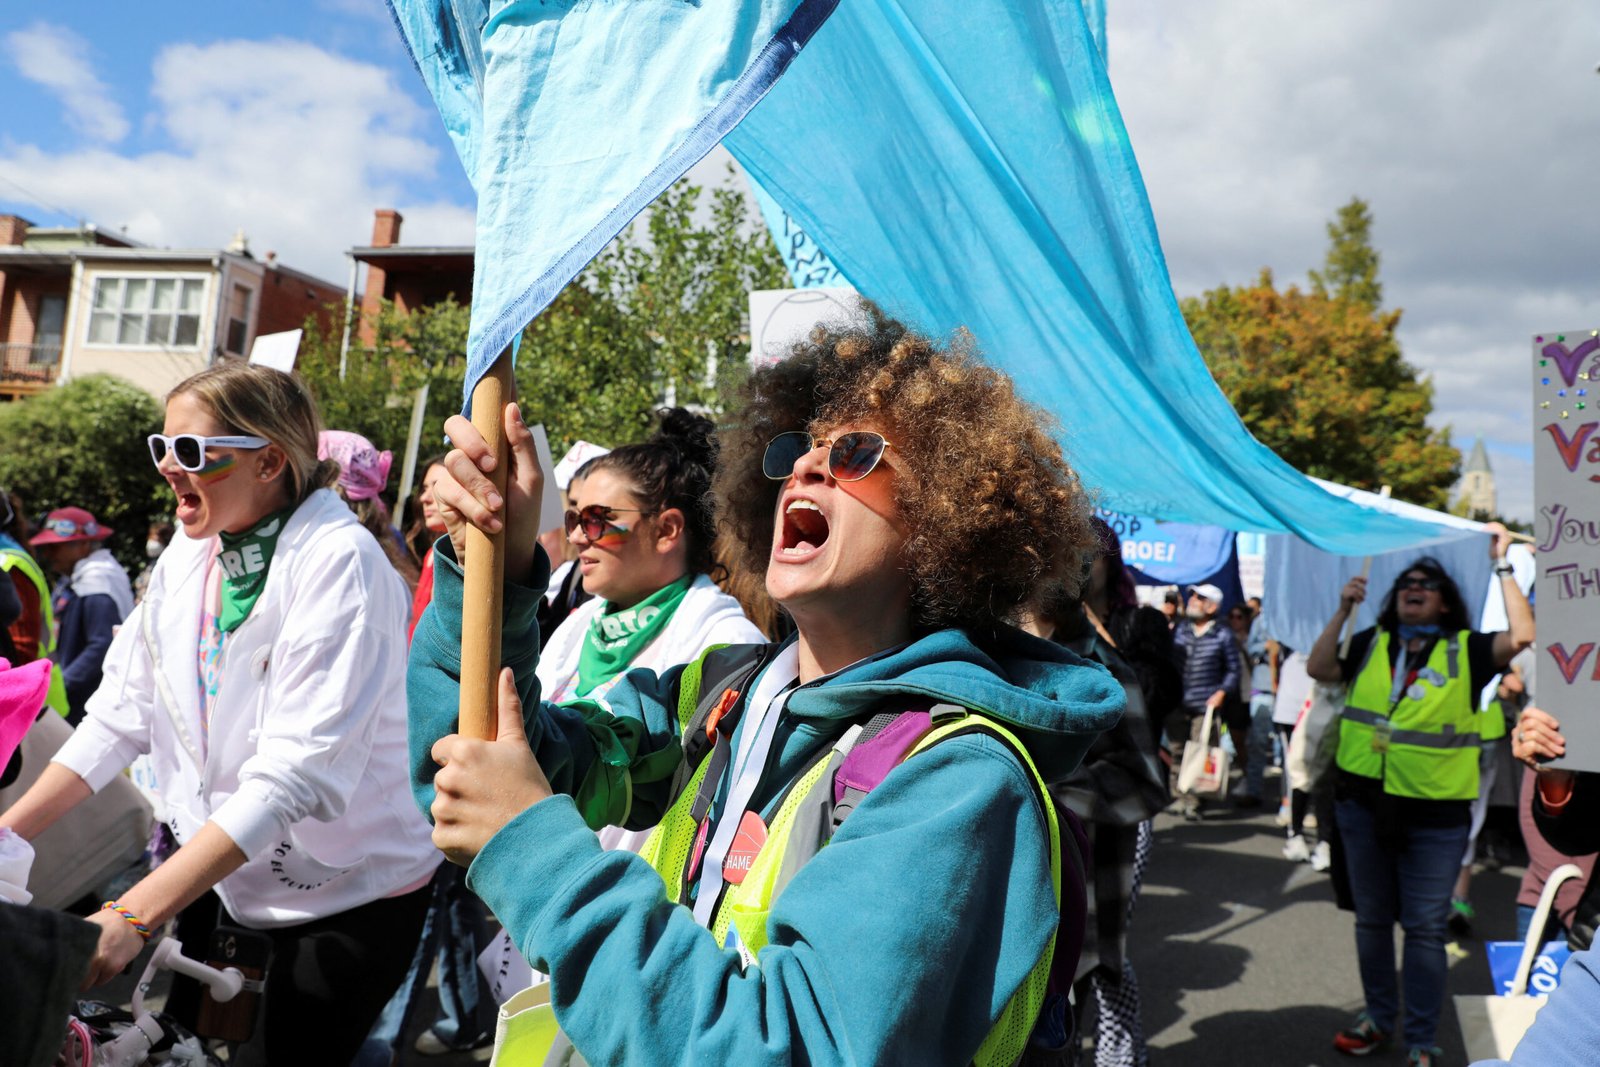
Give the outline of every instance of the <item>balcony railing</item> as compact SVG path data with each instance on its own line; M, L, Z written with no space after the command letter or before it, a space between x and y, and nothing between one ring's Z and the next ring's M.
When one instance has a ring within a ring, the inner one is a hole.
M0 383L23 383L48 385L56 380L60 369L62 346L60 342L45 343L0 343Z

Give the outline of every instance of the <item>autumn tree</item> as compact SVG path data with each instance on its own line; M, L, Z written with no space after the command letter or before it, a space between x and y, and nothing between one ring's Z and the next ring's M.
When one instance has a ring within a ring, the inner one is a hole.
M653 409L666 402L711 407L727 379L745 372L749 343L745 322L749 289L785 286L788 278L769 234L738 189L722 185L709 191L681 180L661 195L636 224L607 246L523 332L516 370L519 400L528 423L544 423L557 457L578 438L613 445L639 439L648 429ZM327 425L363 432L380 447L400 452L405 444L413 394L425 382L431 383L426 420L431 433L460 406L468 319L466 307L450 302L404 313L386 305L373 320L373 347L349 351L344 379L338 378L339 338L309 326L298 367L318 397Z
M1279 288L1266 268L1253 285L1219 288L1181 302L1186 321L1214 378L1254 437L1306 474L1373 491L1388 484L1397 498L1443 510L1459 473L1460 453L1450 442L1449 431L1426 425L1433 406L1433 388L1404 358L1396 334L1402 311L1379 308L1378 254L1370 245L1371 216L1363 202L1353 199L1329 226L1330 246L1323 270L1313 272L1311 289Z

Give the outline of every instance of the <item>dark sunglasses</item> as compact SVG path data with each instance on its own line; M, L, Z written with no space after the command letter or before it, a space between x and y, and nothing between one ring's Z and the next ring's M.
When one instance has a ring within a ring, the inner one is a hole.
M1405 576L1397 580L1396 587L1401 590L1419 590L1433 592L1439 591L1442 587L1440 580L1432 577L1421 578Z
M843 482L858 481L868 476L882 460L885 450L892 447L881 434L870 431L854 431L831 440L818 440L808 432L792 431L777 435L769 442L763 457L763 473L769 479L781 481L792 476L796 462L819 446L828 448L828 471L835 480Z
M639 509L615 508L604 505L594 504L579 510L568 509L564 513L564 531L569 538L575 530L581 528L586 539L592 542L599 541L609 530L625 531L626 528L619 527L612 521L615 514L621 512L628 512L645 516L652 513Z
M205 465L205 453L208 448L228 447L246 450L257 450L266 447L271 443L263 438L245 435L229 436L205 436L194 434L181 434L170 436L152 432L148 437L147 441L153 462L159 467L170 449L180 468L192 472L200 471Z

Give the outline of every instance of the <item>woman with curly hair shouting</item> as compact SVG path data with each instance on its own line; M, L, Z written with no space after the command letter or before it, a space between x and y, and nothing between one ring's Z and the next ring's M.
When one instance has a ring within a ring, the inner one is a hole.
M797 634L782 644L726 648L679 669L631 672L600 701L548 704L536 687L534 614L549 562L535 546L541 478L528 432L510 408L511 465L504 504L481 473L494 461L466 419L450 419L449 477L435 491L471 523L508 534L498 741L474 741L455 735L462 572L448 542L439 542L434 606L418 629L409 672L412 758L418 802L435 820L434 838L550 981L548 995L565 1037L588 1062L1010 1063L1066 1041L1058 972L1069 982L1082 932L1082 877L1069 818L1059 817L1043 784L1063 777L1122 709L1122 690L1103 668L1004 624L1044 581L1075 581L1095 544L1086 496L1039 414L961 342L944 349L867 307L865 325L817 330L784 361L753 374L729 417L714 487L720 529L795 623ZM654 831L640 854L602 851L593 831L610 823Z

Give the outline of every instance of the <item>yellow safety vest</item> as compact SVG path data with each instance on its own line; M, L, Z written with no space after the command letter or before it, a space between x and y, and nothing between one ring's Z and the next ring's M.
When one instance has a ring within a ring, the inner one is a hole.
M793 833L797 813L809 804L815 805L814 790L833 790L833 751L826 752L799 778L773 818L766 840L741 883L729 885L712 919L711 930L718 942L728 946L730 929L734 930L741 953L750 961L768 943L767 920L773 901L787 880L780 876L797 869L809 856L784 861L795 841ZM1017 1062L1025 1050L1046 995L1055 946L1055 934L1021 986L1011 997L973 1059L977 1067L1003 1067ZM685 875L700 827L690 811L711 761L704 758L680 795L638 853L663 877L669 901L683 903ZM909 750L908 759L954 733L981 731L1000 738L1023 758L1039 792L1048 821L1052 886L1058 910L1061 898L1061 830L1049 789L1020 741L1004 725L960 708L959 713L934 720L933 727ZM693 709L694 701L680 702L680 719Z
M1427 661L1411 685L1394 696L1395 680L1389 652L1394 635L1380 629L1369 646L1366 658L1349 689L1340 725L1337 764L1345 772L1382 781L1385 794L1433 800L1469 800L1477 797L1479 788L1479 755L1484 721L1472 690L1465 656L1469 630L1436 639Z
M50 589L41 568L31 555L8 548L0 548L0 574L10 581L9 572L14 569L21 571L38 590L41 616L41 629L39 652L41 658L53 658L56 648L57 636ZM70 709L60 665L52 663L49 687L46 698L46 704L65 718Z

